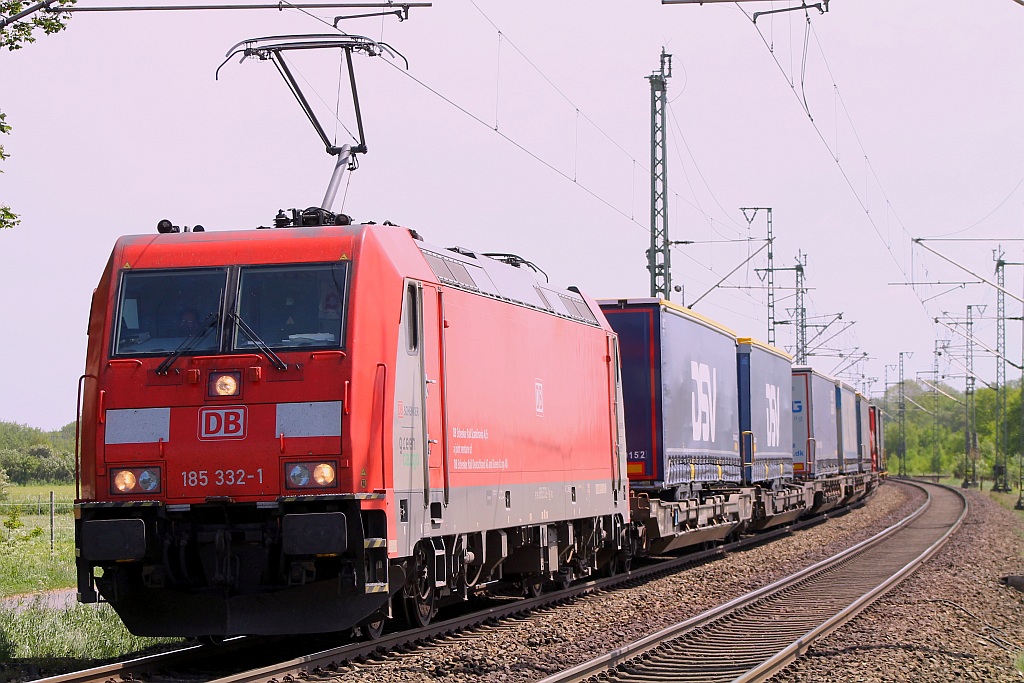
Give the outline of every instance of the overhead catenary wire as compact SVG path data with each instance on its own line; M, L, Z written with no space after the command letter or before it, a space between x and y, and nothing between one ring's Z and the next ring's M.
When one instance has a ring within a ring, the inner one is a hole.
M912 280L893 252L890 244L882 234L867 206L850 177L840 162L838 157L832 149L821 130L805 105L806 103L796 91L795 85L790 84L791 90L805 112L815 132L835 162L841 174L885 248L890 257L908 283ZM741 12L745 14L771 54L773 60L785 77L785 71L774 52L770 48L764 35L753 21L751 15L741 8ZM833 77L832 81L838 92L838 88ZM903 228L909 239L910 234Z
M588 194L632 223L649 232L649 228L636 221L631 208L635 202L635 196L631 201L630 212L626 212L591 188L578 181L578 159L574 159L574 167L572 175L564 171L507 134L498 129L497 120L497 103L495 113L495 126L491 129L512 145L549 169L578 186ZM591 117L577 107L569 97L528 57L518 48L474 2L470 1L473 5L498 33L500 42L506 42L521 55L526 62L567 102L573 107L576 118L577 132L580 118L584 119L628 156L635 172L635 168L638 164L649 174L649 170L645 168L603 129L595 123ZM399 71L404 75L423 87L436 96L482 125L487 125L481 118L442 94L436 89L431 87L422 80L405 71ZM304 4L283 2L281 6L288 9L297 9L308 16L344 34L337 26L303 9ZM676 194L676 198L693 207L708 219L714 232L721 234L714 226L715 219L704 211L700 205L689 201ZM696 163L694 158L687 144L687 149L694 164L705 186L712 195L719 207L728 218L729 214L722 208ZM709 272L714 273L714 271L685 252L680 252L683 257ZM760 320L743 313L723 307L723 309L754 320ZM340 105L335 106L336 111L335 116L347 132L351 133L337 115ZM310 85L317 97L326 105L324 98ZM500 85L496 82L496 99L500 91ZM744 292L745 297L755 300L748 292ZM697 284L702 284L698 278L692 278ZM309 85L309 80L302 76L303 80ZM500 53L498 67L500 71ZM578 139L576 154L578 155ZM389 66L396 66L388 62Z
M631 201L631 205L628 210L624 210L594 189L579 181L578 172L578 160L574 158L574 167L571 172L567 172L507 133L497 129L497 121L498 107L495 108L495 126L485 122L483 118L443 94L420 78L407 71L400 70L400 73L473 120L480 125L484 125L498 134L506 141L538 163L578 186L586 193L628 221L648 232L649 228L635 220L632 207L635 202L635 196ZM609 140L629 158L633 169L639 164L646 173L650 172L632 156L628 154L623 146L612 139L610 135L594 122L586 112L576 106L572 99L528 57L521 50L475 3L470 0L471 4L488 22L498 34L502 47L506 44L522 56L525 61L572 107L578 127L580 119L589 123L605 137ZM722 207L703 174L684 136L680 135L684 145L705 187L711 195L718 207L730 221L732 215ZM713 225L716 219L703 209L694 191L695 204L676 194L676 198L693 207L710 222L712 231L719 235L723 234ZM676 247L677 252L682 254L684 258L703 268L707 266ZM729 311L753 320L763 321L763 317L753 318L747 313ZM744 291L744 298L756 301L757 299L748 292ZM673 123L677 129L681 128L673 110ZM500 82L495 85L496 101L500 93ZM503 59L499 57L499 70L503 65ZM683 157L677 146L677 155ZM723 305L722 310L731 310ZM387 62L390 67L397 66ZM695 188L690 184L691 192ZM691 279L699 283L696 277ZM319 21L324 21L310 14ZM714 272L711 268L708 272ZM726 227L724 223L721 227Z

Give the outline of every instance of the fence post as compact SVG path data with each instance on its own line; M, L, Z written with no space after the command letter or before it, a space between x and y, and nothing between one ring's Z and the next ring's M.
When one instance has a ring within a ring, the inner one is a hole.
M50 550L51 558L55 557L55 494L52 490L49 492L50 504L49 510L50 524Z

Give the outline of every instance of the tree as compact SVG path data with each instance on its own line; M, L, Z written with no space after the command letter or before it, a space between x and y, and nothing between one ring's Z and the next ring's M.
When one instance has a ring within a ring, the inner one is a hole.
M34 33L41 31L47 35L59 32L65 28L70 17L69 13L53 9L54 4L59 7L73 5L76 0L44 0L26 8L25 3L20 0L0 0L0 48L5 47L12 51L36 40ZM0 204L0 229L10 228L19 224L20 220L8 205ZM6 121L6 114L0 111L0 134L9 134L11 127ZM0 144L0 163L9 156Z

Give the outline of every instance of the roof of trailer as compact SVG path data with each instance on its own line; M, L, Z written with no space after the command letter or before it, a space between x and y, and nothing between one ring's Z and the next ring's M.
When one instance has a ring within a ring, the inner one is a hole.
M790 354L779 348L749 337L740 337L736 339L738 344L749 344L780 356L791 362L794 357Z
M598 305L608 305L612 306L621 304L636 305L650 305L655 304L691 318L712 328L725 333L736 339L738 336L736 332L730 328L689 308L664 299L653 297L643 298L615 299L598 299Z
M804 365L794 365L792 369L795 372L801 371L802 372L809 372L827 380L835 384L839 383L839 380L816 369L810 366Z

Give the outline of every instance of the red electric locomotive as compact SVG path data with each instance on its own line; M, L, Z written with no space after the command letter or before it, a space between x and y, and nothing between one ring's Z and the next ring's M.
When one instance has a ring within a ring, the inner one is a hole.
M372 636L396 606L414 623L428 622L444 601L464 599L476 588L500 580L534 591L545 581L569 582L623 556L629 510L617 341L596 304L573 289L560 289L536 278L518 258L431 247L410 230L389 225L343 225L325 210L280 214L275 229L222 232L178 232L165 222L160 233L119 239L93 297L81 407L80 492L75 514L79 599L109 602L135 634L190 636L335 631L360 626Z

